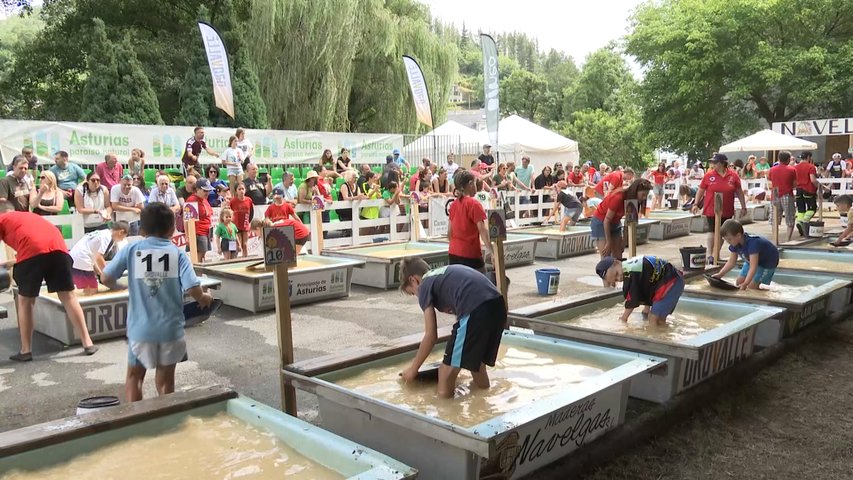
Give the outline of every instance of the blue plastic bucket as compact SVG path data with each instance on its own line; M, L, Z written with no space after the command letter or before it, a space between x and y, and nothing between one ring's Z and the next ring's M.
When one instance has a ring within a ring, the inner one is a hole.
M555 268L546 268L542 269L537 269L535 272L538 291L539 295L555 295L558 289L560 276L560 270Z

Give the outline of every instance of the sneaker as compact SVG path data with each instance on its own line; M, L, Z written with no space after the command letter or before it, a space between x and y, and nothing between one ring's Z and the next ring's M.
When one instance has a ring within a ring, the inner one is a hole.
M96 353L99 349L97 346L93 345L88 347L84 347L83 351L86 356L90 356Z
M32 361L32 353L22 353L18 353L10 356L9 359L13 361L20 362L27 362Z
M796 226L797 230L801 237L805 237L805 234L803 226L801 223L797 223Z

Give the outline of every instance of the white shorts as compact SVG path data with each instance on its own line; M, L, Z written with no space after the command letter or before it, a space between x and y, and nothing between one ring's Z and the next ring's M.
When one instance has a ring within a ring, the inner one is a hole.
M175 365L180 362L187 360L187 352L185 339L181 338L180 340L167 342L140 342L129 340L128 359L128 366L133 367L143 366L146 369L153 369L160 367Z
M238 176L243 175L243 171L242 166L238 165L236 166L227 166L226 168L228 177L229 176Z

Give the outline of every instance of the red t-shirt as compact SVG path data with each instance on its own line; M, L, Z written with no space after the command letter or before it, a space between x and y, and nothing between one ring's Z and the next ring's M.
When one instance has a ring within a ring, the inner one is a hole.
M300 221L294 220L290 218L286 218L273 222L273 226L293 226L294 228L295 239L298 240L304 239L310 235L310 229Z
M587 173L588 179L588 183L594 183L595 176L597 172L597 170L592 167L590 167Z
M198 211L199 217L196 223L196 236L208 236L210 231L211 223L211 217L214 212L207 199L207 195L205 193L202 197L198 197L195 193L187 199L187 202L198 202Z
M465 258L478 258L482 257L481 245L477 223L486 220L486 213L480 202L468 196L464 196L451 203L449 214L450 223L452 231L452 237L449 244L449 254Z
M610 189L618 188L623 186L623 173L620 171L615 171L605 175L602 179L602 181L597 184L593 190L603 196L605 194L604 187L606 182L608 184Z
M789 165L780 164L773 167L769 170L768 176L773 188L777 189L780 197L786 195L792 195L797 178L797 171L793 166Z
M409 191L412 192L416 191L416 188L418 179L418 175L412 175L410 178L409 183L410 181L409 187Z
M317 186L319 193L324 199L324 200L328 202L332 202L333 200L330 193L330 189L326 179L318 179Z
M741 181L738 175L732 169L727 169L726 173L721 176L717 171L712 169L705 175L700 184L699 188L705 190L705 197L703 213L706 217L714 217L714 199L716 193L722 193L723 201L722 217L727 218L734 217L735 211L734 206L735 194L741 185Z
M253 208L253 202L247 195L241 200L237 198L232 198L229 204L230 207L234 213L234 224L236 225L238 232L248 232L250 228L250 224Z
M567 178L569 183L575 185L584 185L584 177L582 173L573 171L568 174Z
M810 176L814 174L817 178L817 171L815 165L809 162L804 161L795 166L797 181L797 188L809 193L816 193L817 189L811 182Z
M654 170L651 174L653 178L656 185L661 185L665 184L666 181L668 176L666 172L661 172L658 170Z
M624 200L624 192L621 191L608 194L597 207L593 216L603 222L604 221L609 210L614 210L614 215L611 221L613 223L619 223L625 214Z
M68 252L67 247L60 231L52 224L40 216L29 212L21 212L13 211L0 215L0 238L10 247L16 251L16 263L21 262L39 255L54 252Z
M285 202L281 205L273 204L269 205L265 213L266 218L267 218L274 222L278 221L283 219L290 218L291 215L295 215L295 212L291 204Z

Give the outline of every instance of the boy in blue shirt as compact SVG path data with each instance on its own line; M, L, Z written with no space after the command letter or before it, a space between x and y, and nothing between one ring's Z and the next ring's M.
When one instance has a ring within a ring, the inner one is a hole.
M714 277L721 278L736 266L738 255L743 258L744 264L738 277L736 283L740 290L753 289L759 289L761 284L770 285L779 261L779 253L777 247L770 241L762 237L745 233L742 225L733 218L724 222L720 230L721 235L729 245L730 255L727 262Z
M147 369L156 369L155 384L160 396L174 392L174 377L176 364L186 359L186 344L184 338L183 300L185 291L203 307L210 306L213 297L203 292L188 256L170 241L175 229L175 216L171 209L162 203L151 203L141 211L140 227L146 238L121 250L105 269L102 277L102 283L113 289L119 288L115 281L128 271L129 305L127 327L127 335L129 347L125 392L127 402L141 401L143 383Z
M424 313L425 332L416 355L410 367L400 374L406 383L415 380L419 370L432 351L438 338L437 333L436 310L458 316L453 328L451 337L448 341L442 364L439 368L437 394L443 398L453 398L456 384L456 379L461 369L470 370L476 387L487 389L491 384L485 367L495 365L507 317L506 305L503 297L487 277L478 271L463 265L451 265L432 270L424 260L417 258L402 261L400 278L401 282L400 290L408 294L417 296L420 306Z

